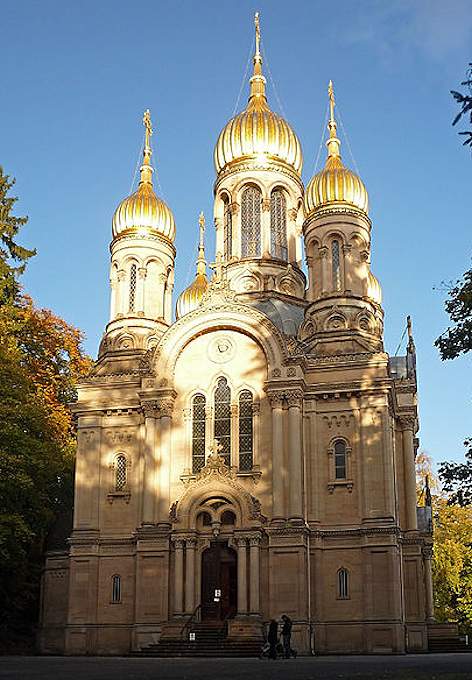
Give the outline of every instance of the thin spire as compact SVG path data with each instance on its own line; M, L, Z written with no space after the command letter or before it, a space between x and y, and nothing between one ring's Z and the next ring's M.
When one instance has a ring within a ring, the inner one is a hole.
M256 12L254 17L255 33L255 53L253 59L253 74L250 80L250 89L249 104L256 104L258 103L266 106L266 96L265 92L266 80L262 73L262 58L260 50L260 46L261 36L260 27L259 12Z
M330 115L328 124L329 138L327 142L328 154L328 158L340 158L340 141L337 137L337 125L334 114L335 106L335 101L334 90L332 80L329 80L328 91L330 110Z
M202 211L199 216L199 244L197 264L197 275L202 275L206 276L206 265L204 245L205 218Z
M151 137L153 133L152 123L149 108L144 113L142 122L145 128L145 139L143 153L143 163L140 169L140 185L145 184L150 184L152 187L152 178L153 168L151 164L152 149L151 148Z

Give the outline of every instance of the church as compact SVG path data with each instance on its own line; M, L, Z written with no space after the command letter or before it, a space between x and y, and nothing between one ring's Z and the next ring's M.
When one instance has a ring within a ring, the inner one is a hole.
M415 348L410 323L406 356L391 357L384 351L381 287L371 269L371 228L367 190L361 178L344 164L338 135L333 84L328 84L329 117L324 168L303 185L301 144L291 125L269 107L260 46L259 18L256 14L253 66L246 108L225 124L215 143L214 220L216 247L210 275L205 252L205 220L201 214L198 225L198 258L193 282L177 299L174 313L175 221L170 207L156 194L153 184L150 112L144 114L144 146L138 189L118 205L112 220L110 316L92 373L78 386L78 400L73 405L78 432L73 525L66 549L48 551L43 575L40 634L41 652L78 655L93 654L164 653L164 649L188 649L216 630L220 646L241 651L245 645L260 645L267 622L286 613L293 620L292 643L299 653L401 653L428 649L428 627L434 620L431 567L432 535L425 513L416 504L415 460L418 428Z

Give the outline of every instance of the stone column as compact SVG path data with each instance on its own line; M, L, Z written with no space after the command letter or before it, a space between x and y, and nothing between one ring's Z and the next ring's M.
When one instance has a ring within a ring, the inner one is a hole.
M156 478L158 463L158 452L155 440L156 426L156 418L159 414L157 401L154 400L142 403L145 417L144 467L143 482L142 525L150 525L155 523L155 501L157 490Z
M270 211L271 203L270 198L265 198L262 200L261 213L261 257L270 256L271 252L271 231L270 218L271 214Z
M146 267L140 267L138 270L138 288L136 298L138 314L141 312L146 317L146 278L147 271Z
M185 589L185 612L188 614L192 614L195 608L195 561L196 539L192 538L186 540L186 566Z
M164 295L164 314L163 314L165 321L170 325L172 321L172 294L174 286L173 282L171 281L171 277L170 273L165 284Z
M237 610L238 615L247 615L247 577L246 572L247 568L246 563L246 551L247 539L244 537L237 537L236 539L238 550L238 572L237 595Z
M111 290L110 299L110 321L114 320L117 314L118 309L117 300L117 291L118 281L115 279L116 273L114 273L112 268L112 274L110 278L110 286Z
M435 622L434 611L433 582L432 577L432 546L424 546L422 552L423 552L424 568L425 601L426 622L431 623Z
M174 612L176 616L181 616L183 611L183 556L184 542L181 538L174 539L175 553L174 578Z
M286 227L287 241L287 249L288 261L294 265L298 266L297 255L297 227L296 222L297 212L298 212L296 208L290 208L287 212L288 219Z
M306 261L308 273L308 285L306 295L308 301L314 301L314 283L313 260L313 256L306 256Z
M402 429L403 451L405 486L406 516L406 530L417 530L416 499L416 476L414 446L414 434L415 418L412 416L402 416L400 419L400 425Z
M283 418L282 402L284 394L275 392L269 394L269 398L272 409L272 490L273 498L272 521L279 521L284 519L284 487L283 483L284 461Z
M232 245L232 257L241 258L241 226L239 204L235 202L230 204L229 209L231 212ZM224 252L224 248L222 248L220 252Z
M301 400L303 395L300 389L287 392L288 408L289 473L289 519L297 521L303 521L303 489L302 485L303 475L302 445L301 432Z
M159 411L160 415L159 424L160 435L159 458L159 493L157 507L157 523L169 524L170 494L171 445L171 436L172 414L175 396L175 392L159 400Z
M260 615L260 545L261 539L260 535L252 535L249 537L250 555L250 604L249 611L251 615Z
M167 280L167 276L163 273L159 273L157 277L156 293L157 303L156 307L157 309L157 318L164 318L165 312L164 305L165 291L165 287Z
M117 293L117 304L115 318L119 315L124 316L127 314L127 304L128 298L126 294L125 287L126 280L125 271L121 268L117 273L118 288Z
M330 283L328 273L328 256L329 252L327 246L322 246L324 247L319 248L319 255L321 263L321 284L320 289L321 295L326 294L330 289Z
M342 250L344 255L343 260L343 273L344 289L347 293L352 291L352 246L348 244L342 245Z

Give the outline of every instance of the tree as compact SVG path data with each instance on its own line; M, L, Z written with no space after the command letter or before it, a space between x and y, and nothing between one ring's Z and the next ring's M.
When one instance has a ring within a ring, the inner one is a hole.
M472 507L472 439L467 439L464 443L467 449L465 455L466 463L452 461L452 462L445 461L440 464L439 470L439 474L443 484L444 491L449 494L449 503L458 505L463 507L468 505Z
M464 94L457 91L452 90L451 93L458 104L460 104L461 108L459 112L453 120L453 125L456 125L462 117L468 115L470 123L472 123L472 63L469 63L466 73L466 80L461 82L461 85L466 87L468 91L468 94ZM472 131L463 131L458 134L465 136L466 138L462 145L468 145L472 147Z
M445 308L451 319L455 325L449 328L440 336L436 339L435 344L438 347L442 360L454 359L463 354L465 354L472 349L472 269L468 269L460 281L459 279L454 285L449 287L448 294L448 298L445 303Z
M28 250L16 242L16 237L20 228L28 221L28 217L16 217L12 215L12 210L17 198L8 196L9 191L16 181L4 173L0 165L0 305L14 300L19 291L17 276L23 272L28 259L36 254L36 250Z

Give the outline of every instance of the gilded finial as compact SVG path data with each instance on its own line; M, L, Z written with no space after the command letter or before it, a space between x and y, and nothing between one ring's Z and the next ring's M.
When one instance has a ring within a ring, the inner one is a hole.
M254 67L253 70L253 74L250 80L250 92L249 103L253 105L259 104L257 105L267 106L265 91L266 80L262 73L262 59L260 49L261 37L259 12L256 12L254 17L255 35L255 52L253 60Z
M145 137L143 153L143 164L140 169L140 184L152 184L152 175L153 169L151 165L151 160L152 152L150 139L153 133L152 123L149 108L144 112L142 121L145 128Z
M206 264L204 246L205 217L203 211L199 214L199 249L197 263L197 275L206 275Z
M335 110L335 100L333 83L330 79L328 86L328 93L330 110L329 123L328 121L329 138L327 142L328 154L328 158L340 158L340 142L337 136L337 125L334 112Z

